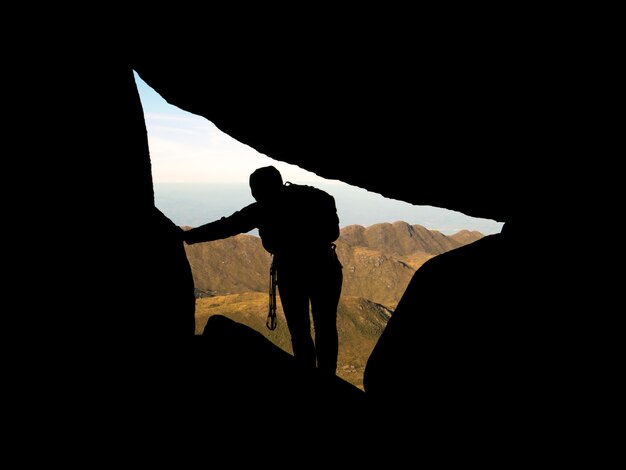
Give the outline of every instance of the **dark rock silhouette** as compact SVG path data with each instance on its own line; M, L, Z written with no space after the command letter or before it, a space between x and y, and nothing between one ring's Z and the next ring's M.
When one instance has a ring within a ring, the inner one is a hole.
M462 417L465 422L509 420L514 419L519 423L538 419L537 414L545 411L528 390L539 376L546 380L549 368L545 361L549 358L556 327L549 318L540 319L535 297L527 292L519 275L531 254L528 241L508 233L505 226L503 233L487 236L475 242L431 258L416 272L369 358L364 375L364 387L371 400L384 408L400 406L404 413L419 411L421 419L433 425ZM429 408L406 407L416 400L429 404ZM518 403L514 410L510 410L508 403Z
M220 315L210 317L201 337L194 339L198 348L201 367L198 372L201 380L206 380L207 387L203 390L208 396L214 391L218 400L227 397L239 406L238 412L245 410L275 413L279 410L283 410L281 414L296 412L312 418L330 420L338 414L355 419L365 411L365 394L360 389L337 377L326 377L317 370L303 371L297 367L293 356L271 342L260 333L249 327Z

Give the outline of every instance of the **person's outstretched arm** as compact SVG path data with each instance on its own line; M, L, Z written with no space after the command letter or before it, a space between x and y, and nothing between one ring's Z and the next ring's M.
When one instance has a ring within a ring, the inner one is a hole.
M245 233L257 228L257 216L258 208L256 202L249 205L227 217L223 217L220 219L183 232L183 239L186 243L191 244L216 240L230 237L241 233Z

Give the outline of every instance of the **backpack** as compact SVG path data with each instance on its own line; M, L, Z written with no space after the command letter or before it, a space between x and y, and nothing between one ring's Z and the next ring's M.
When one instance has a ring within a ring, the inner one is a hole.
M292 206L294 214L304 215L303 220L306 220L306 227L302 227L303 232L309 235L312 239L322 243L332 243L338 238L340 233L339 220L334 197L321 189L308 185L298 184L294 184L290 182L285 183L287 199Z

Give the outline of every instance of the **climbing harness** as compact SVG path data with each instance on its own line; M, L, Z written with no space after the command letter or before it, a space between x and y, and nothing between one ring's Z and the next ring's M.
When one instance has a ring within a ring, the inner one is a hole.
M276 299L277 277L276 270L274 265L274 261L272 258L272 263L270 267L269 299L269 311L266 323L267 328L270 330L274 330L277 325L276 313L277 309Z

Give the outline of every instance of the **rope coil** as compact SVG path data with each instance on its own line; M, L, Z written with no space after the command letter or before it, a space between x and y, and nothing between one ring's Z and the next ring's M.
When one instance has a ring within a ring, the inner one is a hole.
M277 287L277 278L276 271L273 260L270 269L269 297L269 311L266 323L267 328L270 330L274 330L277 325L276 311L277 311L276 295Z

